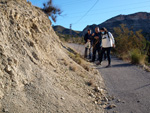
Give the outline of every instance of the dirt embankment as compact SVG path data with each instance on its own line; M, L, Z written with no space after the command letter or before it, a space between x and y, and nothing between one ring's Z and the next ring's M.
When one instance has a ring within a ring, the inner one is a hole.
M64 113L68 112L73 113L75 112L80 113L99 113L104 111L96 102L100 101L104 99L103 90L104 86L102 78L96 70L91 69L88 71L86 70L71 59L67 54L69 49L60 42L58 37L53 30L49 19L40 9L33 6L25 1L17 0L1 0L0 3L0 112L19 113L57 113L55 112ZM88 81L93 81L93 85L89 86ZM94 89L97 84L98 91Z

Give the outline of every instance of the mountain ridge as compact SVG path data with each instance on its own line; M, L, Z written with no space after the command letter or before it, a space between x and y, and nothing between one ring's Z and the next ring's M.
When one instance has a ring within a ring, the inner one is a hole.
M55 25L57 26L52 26L55 32L56 31L58 33L68 35L70 35L70 29L64 27L59 25ZM78 36L80 32L80 31L71 30L71 34L74 36Z
M109 31L113 31L113 28L116 27L120 27L120 24L125 24L128 28L133 30L134 31L143 30L143 33L149 33L150 29L150 13L146 12L139 12L135 13L126 15L118 15L107 20L102 23L97 25L97 26L101 28L102 27L106 27ZM90 30L94 31L95 26L91 25L87 25L89 26L85 27L81 33L83 36L86 33L87 29L92 29Z

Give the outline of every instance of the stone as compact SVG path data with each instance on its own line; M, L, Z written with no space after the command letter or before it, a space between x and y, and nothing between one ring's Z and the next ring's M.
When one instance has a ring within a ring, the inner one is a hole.
M60 98L63 100L65 100L65 98L63 97Z
M105 110L107 107L107 105L102 105L102 106Z
M97 97L92 93L91 93L88 95L94 98Z
M104 89L100 89L100 93L103 95L105 93Z
M101 99L100 101L99 99L97 102L98 105L101 105L102 103Z
M8 74L13 75L13 72L10 66L8 65L7 65L4 70L8 73Z
M94 90L97 92L100 92L101 91L100 87L97 86L96 85Z
M118 103L122 101L119 99L116 100L117 104Z
M140 103L139 99L137 102L138 103Z
M108 106L107 109L112 109L118 106L114 105L116 104L112 104Z
M107 102L108 102L108 98L104 97L104 101Z
M95 104L97 104L97 101L94 101Z
M5 112L9 112L7 108L3 108L3 110L1 111Z
M122 101L122 103L125 103L125 101Z

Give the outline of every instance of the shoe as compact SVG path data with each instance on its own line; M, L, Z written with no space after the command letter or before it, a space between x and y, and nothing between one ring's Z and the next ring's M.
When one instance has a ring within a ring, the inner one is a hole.
M96 63L96 65L101 65L101 62L97 62L99 63Z
M108 68L112 66L110 64L105 67L106 68Z

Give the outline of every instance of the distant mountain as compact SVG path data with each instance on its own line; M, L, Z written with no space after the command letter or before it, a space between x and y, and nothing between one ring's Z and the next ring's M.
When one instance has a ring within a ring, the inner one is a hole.
M59 26L53 26L54 31L56 31L58 33L66 35L70 35L70 29L66 28L62 26L58 25ZM71 30L71 34L74 36L78 36L80 33L80 31L77 31Z
M144 12L140 12L138 13L127 15L119 15L110 19L109 19L106 21L98 25L89 25L79 34L84 35L87 31L87 29L91 29L94 32L95 27L98 26L101 28L102 27L106 27L109 31L113 31L114 26L115 27L119 27L121 23L122 24L125 24L127 28L134 30L132 31L142 30L143 32L143 34L150 34L150 13Z

